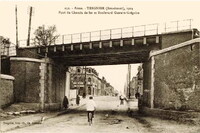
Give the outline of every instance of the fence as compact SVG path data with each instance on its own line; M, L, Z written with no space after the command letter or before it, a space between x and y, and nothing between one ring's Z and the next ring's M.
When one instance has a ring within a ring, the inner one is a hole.
M99 41L113 39L127 38L131 37L135 37L151 35L156 35L161 33L184 30L187 29L191 29L192 27L192 19L188 19L186 20L176 21L172 21L167 23L161 24L152 24L136 26L120 28L113 29L109 29L96 31L80 33L71 34L65 35L61 35L57 37L54 41L50 43L50 45L61 44L84 43L83 42ZM28 47L27 44L27 40L22 40L20 41L19 42L19 46L22 47ZM40 44L36 41L37 40L32 39L30 41L30 46L36 46Z

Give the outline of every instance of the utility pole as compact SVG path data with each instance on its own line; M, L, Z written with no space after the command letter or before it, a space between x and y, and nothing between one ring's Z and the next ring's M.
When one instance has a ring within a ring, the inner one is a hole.
M15 8L16 22L16 52L18 48L19 47L18 40L18 25L17 12L17 5Z
M77 86L76 91L77 89L76 94L77 95L78 95L80 90L80 75L81 75L78 71L79 68L76 67L76 72L77 82Z
M1 50L2 40L0 38L0 88L1 86Z
M85 68L85 74L84 87L84 94L83 95L85 99L86 95L86 91L87 89L86 86L87 88L86 75L87 75L86 72L86 65Z
M28 34L27 46L30 46L30 35L31 29L31 25L32 11L32 7L30 7L30 12L29 21Z
M131 94L130 90L131 92L131 83L130 85L131 77L131 64L128 64L128 98L130 99Z

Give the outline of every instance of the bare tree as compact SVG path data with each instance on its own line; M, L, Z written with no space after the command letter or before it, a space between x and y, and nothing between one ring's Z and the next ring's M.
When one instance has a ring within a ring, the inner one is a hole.
M53 44L58 37L60 35L55 35L56 31L56 27L55 25L51 26L49 26L46 30L44 25L42 25L42 26L40 26L36 29L34 33L35 37L35 42L36 40L37 45L42 45L47 46Z
M6 38L2 36L0 36L0 41L2 45L3 43L6 44L10 43L10 42L9 38Z

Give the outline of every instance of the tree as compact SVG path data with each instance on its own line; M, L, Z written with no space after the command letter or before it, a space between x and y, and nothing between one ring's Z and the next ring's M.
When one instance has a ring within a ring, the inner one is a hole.
M51 26L49 26L46 30L44 25L43 24L42 26L40 26L36 29L34 33L35 37L35 40L38 45L42 45L46 46L50 45L55 42L55 41L58 37L60 35L55 35L56 30L56 26L55 25Z
M4 38L3 36L0 36L0 43L1 45Z
M9 38L6 38L2 36L0 36L0 43L3 44L10 44L10 42Z

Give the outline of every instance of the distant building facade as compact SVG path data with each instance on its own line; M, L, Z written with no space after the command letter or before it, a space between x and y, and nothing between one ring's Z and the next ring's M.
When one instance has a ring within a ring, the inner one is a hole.
M137 77L132 77L132 80L130 82L130 98L134 98L136 93L137 87Z
M114 87L109 84L111 83L106 83L106 95L113 96L114 96Z
M99 96L106 96L104 95L114 96L114 87L113 87L108 83L104 77L101 79L98 74L96 70L94 68L88 67L83 67L77 66L79 67L71 67L70 71L71 75L70 85L71 92L76 93L76 95L84 96L88 95Z
M136 87L137 85L136 91L135 89L136 93L137 93L137 92L141 94L139 95L143 95L143 71L142 64L139 66L138 67L137 80Z
M141 63L138 67L137 73L136 76L132 77L132 78L128 84L128 80L124 87L124 93L127 98L134 98L136 93L140 93L138 94L143 95L143 70L142 65Z

